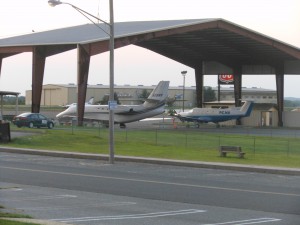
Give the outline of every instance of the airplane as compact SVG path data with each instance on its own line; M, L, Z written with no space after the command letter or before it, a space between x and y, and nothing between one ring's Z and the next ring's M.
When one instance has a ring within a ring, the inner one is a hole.
M160 81L143 104L137 105L118 105L114 110L114 122L120 125L121 129L126 127L125 123L129 123L158 115L164 113L164 108L168 95L169 81ZM85 120L101 121L105 124L108 124L109 118L109 105L85 105L84 116ZM77 114L77 105L72 105L64 111L56 115L57 120L63 120L66 118L76 118Z
M91 97L86 103L85 101L85 105L92 105L94 102L94 97ZM67 105L61 106L64 108L69 108L71 106L75 106L78 104L76 103L72 103Z
M245 101L245 102L242 107L237 107L225 109L203 108L194 108L186 112L176 113L172 116L176 117L182 121L194 122L198 123L198 125L202 122L206 123L211 122L218 124L217 123L235 119L239 119L243 117L249 117L253 108L253 101Z

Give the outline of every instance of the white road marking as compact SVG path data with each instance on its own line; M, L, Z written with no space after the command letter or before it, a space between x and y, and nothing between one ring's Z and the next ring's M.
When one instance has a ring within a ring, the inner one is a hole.
M21 207L16 209L20 210L24 210L41 211L49 211L47 210L55 211L65 209L69 209L82 208L80 209L86 208L90 208L113 207L126 206L131 205L135 205L138 203L134 202L109 202L107 203L103 202L105 203L89 204L82 204L74 206L66 206L44 207Z
M0 191L21 191L24 189L12 187L6 187L4 188L0 188Z
M56 199L69 198L77 198L77 196L75 195L55 195L51 196L43 196L31 197L21 198L9 200L9 202L24 201L24 200L27 201L31 201L48 200Z
M149 213L139 214L122 215L112 216L107 216L87 217L75 218L55 219L51 220L53 221L64 222L64 223L73 222L95 221L114 220L133 219L153 218L160 217L172 216L181 215L191 214L207 212L205 210L189 209L185 210L172 211L162 212Z
M77 176L88 177L106 179L115 180L119 180L137 182L149 183L156 184L160 184L178 186L209 189L219 190L232 191L241 192L252 193L265 194L274 195L289 196L300 197L300 194L291 193L275 192L262 191L246 189L230 188L228 188L213 186L198 185L181 183L169 182L150 180L137 179L129 178L116 177L104 176L86 174L74 173L60 172L43 170L39 170L23 168L10 167L0 166L0 168L7 169L25 171L35 172L42 173L56 174L73 176Z
M200 224L203 225L244 225L255 224L266 223L273 222L277 222L281 221L281 219L271 218L256 218L258 219L243 220L237 221L225 222L221 223L207 224Z
M6 154L8 155L2 154L1 153L0 158L5 157L11 157L11 155Z

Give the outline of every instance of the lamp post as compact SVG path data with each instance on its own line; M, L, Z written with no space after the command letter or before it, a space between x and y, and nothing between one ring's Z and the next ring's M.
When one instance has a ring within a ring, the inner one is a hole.
M110 84L109 90L110 88L109 97L109 163L112 164L114 163L114 110L113 112L115 104L114 97L114 23L113 4L113 0L109 0L109 2L110 22L108 23L93 15L83 10L72 4L66 2L62 2L59 0L48 0L48 4L53 7L57 5L64 4L65 4L69 5L75 9L91 21L86 15L87 15L96 19L100 21L109 26L110 30L110 32L109 33L102 29L105 33L109 35L110 39L109 45L110 55L110 73L109 80ZM97 27L99 27L97 24L92 21Z
M187 71L182 71L181 73L183 77L183 98L182 103L183 113L184 111L184 105L185 91L185 76L187 73Z

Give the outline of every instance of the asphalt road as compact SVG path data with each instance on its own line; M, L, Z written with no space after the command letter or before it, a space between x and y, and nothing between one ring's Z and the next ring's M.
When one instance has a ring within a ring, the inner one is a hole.
M0 204L12 209L29 214L39 219L46 219L75 224L183 224L191 225L198 224L269 224L300 225L300 176L289 176L193 168L132 163L117 163L113 165L109 165L104 162L92 160L72 159L5 153L0 153Z

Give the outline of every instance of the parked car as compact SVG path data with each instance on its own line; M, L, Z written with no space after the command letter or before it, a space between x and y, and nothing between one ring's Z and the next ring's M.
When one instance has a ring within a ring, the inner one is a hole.
M22 127L25 126L31 128L36 127L38 128L43 127L47 127L50 129L52 129L54 127L54 123L52 119L50 119L43 115L39 113L22 113L21 115L15 116L12 122L18 127Z

